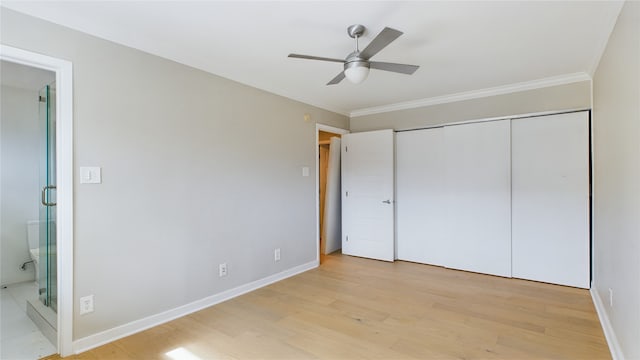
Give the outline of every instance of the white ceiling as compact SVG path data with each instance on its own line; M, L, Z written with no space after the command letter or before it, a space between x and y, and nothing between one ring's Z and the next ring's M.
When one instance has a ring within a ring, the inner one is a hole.
M592 74L620 10L621 1L501 1L497 2L479 1L464 2L454 1L312 1L251 2L241 1L84 1L66 2L2 1L3 6L207 71L257 88L348 115L368 108L457 94L579 73ZM290 52L343 59L354 49L354 42L346 33L347 26L360 22L369 29L361 41L361 49L386 26L403 31L403 35L375 56L373 60L420 65L420 69L412 76L373 70L365 82L356 86L346 81L332 87L324 85L342 70L342 64L286 58Z

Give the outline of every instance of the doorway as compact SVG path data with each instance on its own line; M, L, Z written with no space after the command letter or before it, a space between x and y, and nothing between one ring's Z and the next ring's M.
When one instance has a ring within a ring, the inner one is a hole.
M316 129L316 137L317 211L317 249L319 264L323 262L324 256L341 248L341 227L340 202L341 198L340 185L340 139L342 135L348 133L348 130L317 124Z
M34 285L36 294L33 301L21 301L27 311L31 305L31 312L43 314L45 308L49 313L40 317L38 326L44 334L43 325L50 325L53 351L65 356L73 354L72 332L73 310L73 175L72 82L72 65L69 61L58 59L5 45L0 45L0 56L3 80L12 75L23 81L33 81L32 73L47 73L52 77L35 91L32 98L36 108L35 115L40 124L36 130L38 140L35 146L38 160L35 161L35 191L32 186L28 192L34 193L29 201L36 206L36 215L29 214L22 227L22 236L18 236L13 243L22 244L23 254L17 257L22 263L20 269L31 270L31 281L23 281ZM5 195L14 195L16 190L2 188L3 208L7 206L4 200ZM38 283L35 282L35 263L38 267ZM14 133L3 133L3 148L5 144L4 136L12 137ZM3 169L5 165L4 156L13 153L3 153ZM33 346L27 343L23 347L28 349ZM34 357L26 353L19 357ZM39 261L31 261L32 255Z
M0 241L2 260L2 315L11 313L11 317L2 316L2 344L17 343L27 340L32 344L29 349L19 346L3 346L0 356L4 358L30 357L37 358L55 353L57 340L56 331L56 300L55 192L55 73L2 60L0 64L1 72L1 114L0 118L1 170L0 194L2 206L0 221L3 230Z

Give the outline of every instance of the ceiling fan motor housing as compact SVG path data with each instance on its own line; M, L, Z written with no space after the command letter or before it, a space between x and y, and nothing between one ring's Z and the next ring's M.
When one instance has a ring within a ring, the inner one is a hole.
M359 51L355 51L351 53L350 53L345 60L344 67L345 70L349 68L356 67L365 67L369 68L370 67L369 62L361 57L360 58L360 53Z
M366 30L365 26L359 24L355 24L348 27L347 30L348 33L351 38L354 38L362 36L365 32Z

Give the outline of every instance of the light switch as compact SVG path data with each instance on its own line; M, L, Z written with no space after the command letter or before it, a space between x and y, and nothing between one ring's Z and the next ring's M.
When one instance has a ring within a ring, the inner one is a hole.
M309 175L309 167L305 166L303 167L302 168L302 176L304 177L308 177Z
M101 167L80 167L80 183L85 184L97 184L101 183Z

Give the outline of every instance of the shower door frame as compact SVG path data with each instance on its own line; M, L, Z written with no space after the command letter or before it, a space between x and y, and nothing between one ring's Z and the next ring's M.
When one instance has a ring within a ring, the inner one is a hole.
M57 351L62 357L74 354L73 343L73 198L73 78L72 62L0 44L0 59L32 67L55 72L57 92L56 103L56 148L57 224L56 234L57 240L57 270L58 284L57 317Z

